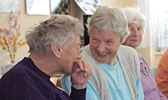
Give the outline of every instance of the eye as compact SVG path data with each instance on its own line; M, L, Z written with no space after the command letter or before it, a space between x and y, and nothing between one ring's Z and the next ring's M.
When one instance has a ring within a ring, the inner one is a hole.
M138 27L137 30L141 31L142 29L142 27Z
M114 43L113 41L110 40L108 41L105 42L110 45Z
M99 42L99 40L95 39L91 40L94 42Z
M133 27L129 27L129 30L132 31L133 31L134 28Z

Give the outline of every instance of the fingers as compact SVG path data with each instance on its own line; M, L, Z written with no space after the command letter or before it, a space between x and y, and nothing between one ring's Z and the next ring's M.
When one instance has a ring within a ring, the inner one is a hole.
M82 72L85 78L87 78L88 76L90 76L91 73L91 68L90 68L90 65L86 61L77 61L77 62L76 61L74 65L77 67L75 68L77 72ZM77 68L77 69L76 68Z
M89 64L85 61L78 61L75 63L77 63L79 68L80 68L81 71L88 71L88 68Z
M91 71L91 69L89 64L85 61L83 61L83 65L84 71L83 69L84 73L84 77L87 78L89 75L90 77Z
M77 61L76 63L79 68L79 69L83 71L84 70L82 61Z
M85 61L78 61L74 63L74 69L71 75L72 88L73 87L77 89L79 89L86 88L87 82L89 77L91 73L91 69L89 64Z
M83 65L83 69L86 73L87 72L89 64L88 66L88 63L86 61L82 61Z

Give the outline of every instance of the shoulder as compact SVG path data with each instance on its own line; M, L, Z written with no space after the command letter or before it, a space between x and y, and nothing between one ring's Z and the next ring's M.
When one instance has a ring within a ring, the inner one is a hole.
M168 71L168 65L167 67L168 63L168 49L163 55L159 63L158 68L158 72L159 74L157 75L161 74L161 72L167 73Z
M11 78L9 79L15 78L16 79L21 78L25 76L25 70L26 70L23 66L23 65L18 64L14 66L13 66L10 70L3 75L2 79L7 78Z
M61 79L61 83L64 90L70 95L71 91L71 83L72 85L70 78L70 76L71 75L68 74L64 75Z
M130 55L136 54L137 56L137 54L136 50L131 47L127 46L121 45L119 49L119 52L123 52L125 54L132 54Z
M135 51L137 50L135 50L131 47L121 45L117 53L118 55L118 57L122 66L124 66L125 71L126 70L129 70L130 73L131 71L134 76L135 74L137 79L138 79L140 71L140 63L138 55L139 54Z
M82 53L81 52L82 58L82 60L84 60L88 62L88 63L92 65L93 64L97 63L97 62L93 56L92 55L90 49L90 45L88 45L84 47Z
M168 49L163 55L161 59L161 62L167 62L168 58Z
M0 86L2 84L6 84L7 86L7 84L9 85L12 84L10 85L14 84L18 82L23 82L29 78L27 77L30 77L29 73L30 75L32 72L28 66L23 64L22 65L22 61L18 63L14 66L7 72L3 75L0 81Z
M124 58L126 59L124 60L131 61L135 61L139 63L140 65L139 61L138 52L137 54L136 50L131 47L121 45L117 53L118 55L119 56L120 56Z
M82 54L81 52L82 56L88 55L90 55L90 46L88 45L86 46L82 49ZM88 56L86 56L86 57L87 57Z
M15 91L20 90L25 88L25 82L27 78L26 79L27 75L26 76L24 72L25 72L24 69L19 70L21 69L19 69L20 65L17 65L15 66L6 73L5 73L1 79L0 80L0 92L4 93L3 92L9 93L11 91Z

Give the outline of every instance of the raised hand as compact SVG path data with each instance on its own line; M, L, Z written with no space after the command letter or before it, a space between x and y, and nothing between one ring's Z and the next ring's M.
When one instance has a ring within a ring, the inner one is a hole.
M91 73L91 69L89 65L86 61L78 61L74 62L74 64L72 70L71 77L72 87L74 87L76 89L81 89L86 88L87 82L89 77Z

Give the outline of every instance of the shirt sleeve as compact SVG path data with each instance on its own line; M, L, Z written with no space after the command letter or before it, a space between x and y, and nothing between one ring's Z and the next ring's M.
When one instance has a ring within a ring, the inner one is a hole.
M95 86L92 84L91 80L88 80L86 94L86 100L101 100L97 90Z
M162 57L159 63L158 70L157 69L156 79L157 85L161 92L168 98L168 73L167 75L168 71L168 49Z
M136 100L144 100L144 95L143 88L141 82L141 76L139 74L139 77L136 83L137 91L137 95L138 99Z
M79 90L72 87L72 84L70 80L70 75L65 75L61 80L62 85L64 89L70 96L72 100L86 100L86 88L84 89L79 89Z
M72 100L86 100L86 88L84 89L79 89L79 90L72 87L71 88L72 91L70 96Z
M100 100L100 98L98 94L97 90L90 80L88 80L86 92L86 100ZM72 89L71 86L70 75L66 75L62 78L61 83L62 81L62 85L65 91L70 95ZM82 99L77 99L80 100Z

